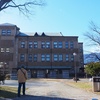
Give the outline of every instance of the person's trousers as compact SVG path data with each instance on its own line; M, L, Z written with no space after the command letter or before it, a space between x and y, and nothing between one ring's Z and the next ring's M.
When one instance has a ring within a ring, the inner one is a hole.
M21 82L23 83L18 83L18 97L20 97L20 95L22 84L23 86L23 90L22 91L24 96L25 94L25 82Z

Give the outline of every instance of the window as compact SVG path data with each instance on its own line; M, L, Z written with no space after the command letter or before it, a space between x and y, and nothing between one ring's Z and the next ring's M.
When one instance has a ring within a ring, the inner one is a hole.
M25 60L25 56L26 55L22 54L20 56L20 61L24 61Z
M67 53L66 55L66 61L70 60L69 59L69 55Z
M45 55L43 53L41 56L41 61L45 61Z
M29 48L32 48L32 41L30 41L29 44Z
M4 63L2 62L0 62L0 67L1 69L4 65Z
M66 49L70 48L69 47L69 43L67 41L65 44Z
M46 42L46 48L50 48L50 42Z
M46 56L46 61L50 61L50 55L48 53Z
M2 30L2 35L6 35L6 30Z
M33 60L36 61L37 61L37 54L34 54L33 56Z
M38 44L35 40L34 43L34 48L38 48Z
M71 61L74 61L74 55L71 55Z
M5 48L1 48L1 52L5 52Z
M21 43L21 48L25 48L25 42L23 40Z
M74 48L74 44L72 40L70 43L70 48Z
M57 42L54 42L54 48L55 48L59 47L57 46Z
M6 48L6 52L10 52L10 48Z
M58 42L58 48L62 48L62 42Z
M41 44L41 48L45 48L45 42L42 42Z
M54 54L54 61L58 61L58 55L56 54Z
M62 61L63 59L63 55L61 53L59 56L59 61Z
M7 35L11 35L11 30L7 30Z
M28 57L28 61L32 62L32 54L29 54Z

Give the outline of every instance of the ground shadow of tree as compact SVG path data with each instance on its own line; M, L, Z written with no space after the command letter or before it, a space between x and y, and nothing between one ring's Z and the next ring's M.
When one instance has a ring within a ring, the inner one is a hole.
M41 96L27 95L19 97L17 97L17 93L15 93L3 90L0 90L0 100L74 100L76 99L66 98L55 97ZM6 95L5 96L5 94L6 94Z
M17 95L17 93L12 92L4 90L0 90L0 96L0 100L4 100L2 99L1 98L15 98Z

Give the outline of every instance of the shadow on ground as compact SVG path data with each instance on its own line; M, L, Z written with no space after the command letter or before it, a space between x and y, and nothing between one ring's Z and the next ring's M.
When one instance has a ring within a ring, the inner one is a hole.
M24 95L26 96L17 97L12 99L8 98L0 98L0 100L74 100L76 99L66 98L54 97L41 96L36 96L28 95Z
M1 98L15 98L17 95L17 93L13 92L12 90L12 92L5 90L0 90L0 96L0 100L4 100L2 99Z

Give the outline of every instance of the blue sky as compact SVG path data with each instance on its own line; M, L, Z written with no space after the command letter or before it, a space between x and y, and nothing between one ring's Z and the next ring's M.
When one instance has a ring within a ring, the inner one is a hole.
M6 10L2 12L0 12L0 24L5 23L10 23L15 24L19 27L22 32L63 32L61 33L65 36L79 36L79 42L83 42L84 44L84 50L88 49L86 46L86 39L84 35L84 33L88 31L89 29L90 22L92 21L98 25L99 27L100 25L99 21L100 19L100 9L99 11L100 5L100 0L45 0L47 4L45 7L34 7L34 15L30 15L28 20L25 16L18 12L18 10L12 9L11 8ZM91 50L93 49L92 47Z

